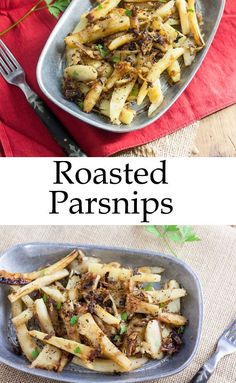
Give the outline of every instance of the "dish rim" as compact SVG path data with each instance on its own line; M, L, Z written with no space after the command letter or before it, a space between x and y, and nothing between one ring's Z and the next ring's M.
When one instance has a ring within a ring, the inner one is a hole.
M213 28L211 32L208 40L204 48L203 54L199 59L198 63L189 76L187 80L183 85L176 93L175 95L161 112L157 112L153 117L149 118L147 117L146 121L135 128L129 128L129 125L125 125L121 124L118 130L117 125L108 124L104 119L104 122L95 121L91 121L89 114L81 112L78 107L78 112L73 111L69 106L65 105L51 94L44 85L42 78L43 76L43 65L48 49L53 41L57 33L63 24L70 10L70 7L78 0L73 0L70 4L52 31L49 37L44 46L39 58L36 70L36 75L38 84L41 90L45 95L50 100L59 107L66 112L78 119L100 129L117 133L126 134L124 133L133 132L142 129L156 121L168 111L168 110L182 94L194 77L198 70L201 66L212 43L220 23L223 13L225 6L226 0L220 0L221 2L219 13Z
M180 259L167 254L145 249L137 249L121 247L106 246L89 244L52 242L26 242L12 246L0 254L0 264L2 258L14 250L18 250L20 248L33 247L40 247L45 246L54 248L58 246L59 250L64 248L69 250L76 248L83 250L105 250L117 252L123 252L136 254L149 255L153 257L159 257L164 258L178 264L192 276L197 286L196 291L199 303L199 320L197 328L197 337L193 351L189 358L178 368L172 371L164 373L158 379L178 374L186 368L190 364L197 352L202 335L202 330L204 306L202 288L201 283L197 275L188 264ZM46 378L52 380L57 380L63 382L77 383L79 381L76 377L69 380L61 375L55 376L48 376L49 371L38 369L31 369L25 365L16 366L11 360L3 358L0 354L0 362L5 364L15 369L29 374L35 376ZM128 373L123 379L121 374L115 382L118 383L124 383L145 382L155 379L155 376L149 377L140 377L137 381ZM88 383L88 380L85 375L79 378L81 383ZM96 375L102 376L104 375L109 376L109 374L97 373ZM110 374L111 378L112 374Z

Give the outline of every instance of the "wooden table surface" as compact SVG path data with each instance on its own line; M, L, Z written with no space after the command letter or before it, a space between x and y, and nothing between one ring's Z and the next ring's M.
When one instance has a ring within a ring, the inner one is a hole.
M206 156L209 157L236 157L236 104L231 106L209 116L200 121L200 125L198 129L197 136L195 142L195 148L193 152L193 156L202 157Z

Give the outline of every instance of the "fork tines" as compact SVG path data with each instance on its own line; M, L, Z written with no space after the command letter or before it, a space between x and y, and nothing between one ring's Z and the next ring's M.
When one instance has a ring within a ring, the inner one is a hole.
M236 340L236 320L234 320L234 322L226 329L225 334L226 339L227 339L232 342L235 342Z
M4 77L12 72L13 72L20 67L19 63L17 61L4 43L0 39L0 72Z

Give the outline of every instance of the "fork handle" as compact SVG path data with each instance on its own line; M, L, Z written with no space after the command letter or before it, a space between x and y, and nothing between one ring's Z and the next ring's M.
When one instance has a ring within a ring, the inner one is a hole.
M213 371L210 372L205 365L203 365L192 379L189 383L206 383L209 379L212 374Z
M207 382L213 373L216 368L218 363L220 360L225 354L224 350L221 350L218 346L216 350L210 357L199 370L189 383L203 383Z
M72 138L62 125L57 118L47 106L41 98L35 93L31 91L30 95L27 98L28 102L48 129L49 131L57 142L63 149L66 154L70 157L84 157L86 156Z

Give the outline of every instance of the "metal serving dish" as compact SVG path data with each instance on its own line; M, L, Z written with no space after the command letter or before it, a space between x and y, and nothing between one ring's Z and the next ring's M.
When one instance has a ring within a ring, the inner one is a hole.
M38 63L37 70L37 78L40 88L47 97L57 105L75 117L99 128L119 133L123 133L136 130L144 127L150 124L162 116L178 98L187 86L199 68L212 42L224 10L225 0L197 0L197 4L202 13L204 22L203 28L205 36L206 46L202 51L197 54L195 61L191 66L186 68L182 67L182 77L179 83L173 86L169 86L167 79L162 75L162 84L164 96L164 101L152 118L148 118L146 107L142 105L137 109L137 114L133 121L130 125L113 125L104 117L94 113L87 114L83 112L73 103L65 99L61 92L61 80L64 67L64 39L73 29L78 22L80 15L91 8L90 0L74 0L63 15L51 34L43 50Z
M7 297L9 288L5 286L0 286L0 361L16 369L35 375L65 382L95 383L108 382L125 383L149 381L178 373L189 365L197 350L201 334L203 311L203 303L200 283L196 275L187 264L180 260L166 255L147 251L92 246L88 245L51 243L29 243L15 246L4 253L0 259L0 269L5 269L15 272L25 272L34 270L48 263L52 263L66 255L71 249L78 248L82 249L87 255L92 256L99 257L105 262L117 261L121 263L125 266L134 266L139 267L145 265L164 267L163 281L171 279L175 279L179 282L186 288L188 295L182 300L182 312L189 320L189 324L184 334L184 345L180 352L169 358L168 356L160 361L151 361L136 371L119 375L104 374L93 372L71 364L63 370L61 374L38 369L30 369L28 361L23 357L15 354L10 339L12 339L12 329L10 323L10 305Z

